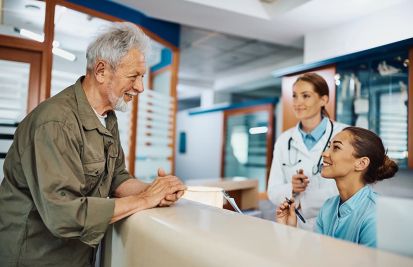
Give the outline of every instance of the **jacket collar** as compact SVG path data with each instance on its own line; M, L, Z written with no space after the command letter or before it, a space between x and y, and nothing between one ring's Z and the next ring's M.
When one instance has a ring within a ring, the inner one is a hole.
M112 136L112 131L116 123L116 116L114 111L109 111L106 120L107 128L104 127L100 122L87 99L83 88L82 83L84 76L83 76L78 79L74 85L75 93L80 120L83 126L87 130L91 130L96 129L102 134Z

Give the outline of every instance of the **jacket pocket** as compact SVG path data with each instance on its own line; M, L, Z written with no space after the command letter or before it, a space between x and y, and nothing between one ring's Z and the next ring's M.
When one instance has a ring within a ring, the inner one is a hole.
M103 160L97 162L87 163L83 164L84 173L85 177L85 183L83 191L85 195L86 194L87 194L93 190L100 181L102 176L104 174L106 162Z

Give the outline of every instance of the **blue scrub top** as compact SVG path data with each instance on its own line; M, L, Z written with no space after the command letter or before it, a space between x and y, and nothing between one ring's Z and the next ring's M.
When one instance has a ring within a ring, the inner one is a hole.
M311 150L323 136L326 130L328 121L329 121L329 118L325 117L324 117L314 130L309 133L304 132L301 128L301 122L300 125L299 130L303 139L303 141L308 150Z
M376 193L370 188L372 187L366 185L348 200L340 205L340 197L336 196L328 199L324 204L320 211L316 221L315 230L318 233L345 240L371 247L376 247Z

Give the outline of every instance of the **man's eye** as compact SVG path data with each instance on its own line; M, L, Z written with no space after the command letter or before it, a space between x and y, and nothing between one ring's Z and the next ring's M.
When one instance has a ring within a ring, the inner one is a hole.
M337 150L341 148L338 146L333 146L333 150Z

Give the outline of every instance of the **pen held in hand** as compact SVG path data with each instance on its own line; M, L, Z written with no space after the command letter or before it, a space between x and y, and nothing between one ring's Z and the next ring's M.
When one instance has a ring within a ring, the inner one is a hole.
M306 223L305 219L304 218L300 213L297 208L295 208L295 212L298 218L304 223ZM286 200L289 205L291 205L293 202L289 199L286 197L285 198Z

